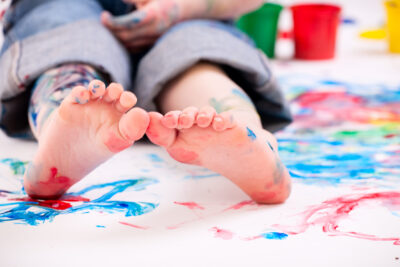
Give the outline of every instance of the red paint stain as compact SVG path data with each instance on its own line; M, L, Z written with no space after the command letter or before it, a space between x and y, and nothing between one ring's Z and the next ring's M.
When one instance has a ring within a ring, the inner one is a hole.
M185 206L192 210L197 209L203 210L206 209L202 206L194 202L175 202L177 201L173 202L178 205L180 205Z
M257 203L252 200L245 200L247 201L243 201L230 207L226 209L225 208L225 212L227 210L237 210L242 208L246 206L253 205L257 205L255 204Z
M173 158L178 161L184 163L188 163L193 162L198 158L198 154L192 151L189 151L182 148L169 148L168 151Z
M116 153L121 151L127 148L133 144L133 142L131 141L125 140L119 136L117 136L114 132L110 132L105 142L104 143L111 152Z
M72 185L72 182L70 178L65 176L58 175L58 169L54 167L53 166L50 170L50 174L51 172L49 179L47 183L53 183L69 185L69 186ZM43 181L42 183L44 183Z
M142 226L136 225L130 223L124 222L119 222L120 224L131 227L138 229L145 230L149 229L149 227Z
M30 77L30 75L25 75L24 78L24 80L28 80Z
M79 196L65 196L58 200L41 200L35 199L28 197L11 199L9 200L17 201L30 202L34 205L39 205L37 206L45 207L57 210L65 210L72 207L71 203L67 203L70 202L80 202L80 201L84 202L88 202L91 200L90 199Z
M308 210L300 214L303 216L302 220L299 224L291 226L274 225L274 227L292 235L300 234L306 232L310 226L321 225L323 232L327 233L331 236L345 236L376 241L393 241L393 245L400 245L400 237L380 237L370 234L359 233L352 231L348 232L340 231L339 226L340 221L346 219L351 212L357 207L366 202L373 201L377 201L387 208L396 210L400 209L400 192L383 192L379 193L371 193L351 195L341 197L325 201L321 204L312 207Z
M396 135L394 134L387 134L389 135L385 135L384 138L388 139L396 137Z
M214 237L216 238L220 238L225 240L229 240L233 238L234 235L235 234L230 231L218 228L219 227L214 227L209 230L214 232Z

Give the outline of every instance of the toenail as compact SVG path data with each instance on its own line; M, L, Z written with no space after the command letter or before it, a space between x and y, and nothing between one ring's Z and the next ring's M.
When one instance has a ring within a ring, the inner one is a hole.
M222 122L223 121L222 118L218 117L217 117L213 120L216 122Z

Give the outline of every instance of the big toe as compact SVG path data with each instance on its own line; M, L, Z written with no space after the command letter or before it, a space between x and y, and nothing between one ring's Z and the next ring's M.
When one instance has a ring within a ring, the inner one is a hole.
M164 126L162 122L163 118L163 117L160 113L156 112L151 112L149 113L150 121L149 126L146 132L146 134L153 143L164 147L168 147L174 142L176 134L176 130L174 129L168 128Z
M140 108L134 108L122 116L119 125L119 129L121 134L124 139L131 141L135 141L141 139L144 135L148 127L150 119L148 113L144 110Z

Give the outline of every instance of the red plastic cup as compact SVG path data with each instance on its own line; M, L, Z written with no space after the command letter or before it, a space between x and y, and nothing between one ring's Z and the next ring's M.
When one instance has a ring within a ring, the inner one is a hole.
M322 59L330 59L334 57L335 53L336 36L339 23L339 16L341 9L339 6L324 4L299 4L291 7L293 18L294 31L295 53L295 57L299 59L315 60Z

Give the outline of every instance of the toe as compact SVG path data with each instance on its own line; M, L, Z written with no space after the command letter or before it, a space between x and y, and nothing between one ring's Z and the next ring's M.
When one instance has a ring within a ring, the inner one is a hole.
M181 112L182 111L171 111L167 113L166 113L162 119L161 122L164 126L171 129L179 127L178 126L179 119Z
M88 89L91 95L91 99L96 99L103 96L105 92L105 85L102 81L98 80L94 80L89 83Z
M194 107L187 107L189 108L185 108L180 115L178 121L178 128L180 129L184 129L191 128L193 125L198 112L198 108Z
M163 118L164 118L160 113L156 112L149 112L150 122L146 132L146 134L153 143L164 147L168 147L173 144L174 141L176 136L176 130L165 127L162 122Z
M230 113L232 112L224 112L215 116L213 121L212 126L215 131L223 131L227 129L233 128L235 125L234 119L232 114Z
M197 115L196 122L199 127L205 128L209 126L213 120L214 117L216 113L215 109L209 106L207 106L200 109Z
M119 125L119 130L123 138L130 141L135 141L141 139L145 133L148 127L149 123L149 116L147 112L140 108L133 108L127 113L122 116Z
M103 97L103 100L110 103L120 98L120 97L123 92L123 86L117 83L111 83L107 88L105 93Z
M137 100L136 96L131 92L128 92L126 91L122 93L119 99L119 100L116 101L116 109L121 112L124 113L128 111L130 109L136 104Z
M68 97L69 102L74 103L81 104L87 104L90 98L90 94L86 87L81 86L77 86L75 87L74 87Z

